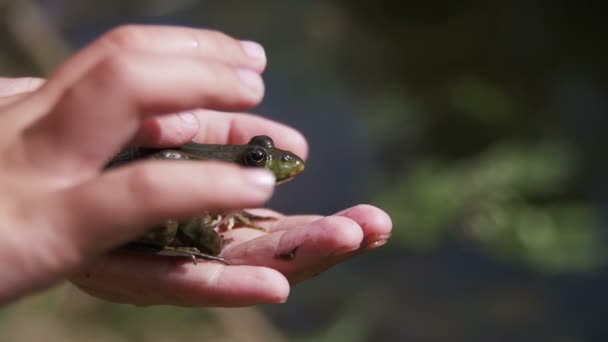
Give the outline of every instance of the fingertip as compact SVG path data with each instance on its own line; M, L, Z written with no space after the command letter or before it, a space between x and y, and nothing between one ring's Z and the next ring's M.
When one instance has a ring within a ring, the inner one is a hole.
M161 207L175 212L168 212L164 215L175 215L180 218L184 215L193 215L202 208L210 210L258 206L266 202L272 195L275 185L275 179L272 173L263 169L241 167L231 163L215 161L181 162L154 160L141 162L117 171L126 172L123 176L128 187L134 196L138 197L142 208L148 202L150 208L154 208L161 213ZM180 208L186 209L182 213Z
M244 102L243 106L252 107L258 105L262 101L264 94L265 89L264 82L260 74L254 71L244 68L240 68L237 72L238 77L244 90L243 98Z
M290 293L290 286L289 282L282 273L272 268L266 267L259 267L256 276L252 279L252 283L256 283L262 285L261 291L259 293L260 303L285 303L287 300Z
M179 118L179 122L176 126L176 130L180 133L181 136L187 136L189 141L195 136L199 129L200 125L198 119L194 113L188 111L188 112L177 113L177 117Z
M264 49L258 42L244 40L240 42L244 52L250 58L255 61L256 67L256 71L262 72L265 68L267 63L267 57Z
M362 228L366 234L386 235L391 233L392 227L392 220L389 214L377 207L367 204L360 204L342 211L335 214L337 216L346 217L358 223Z
M182 112L161 117L157 117L146 119L142 124L137 134L132 143L133 146L159 147L168 146L178 146L191 141L198 132L199 128L199 122L197 117L191 112Z
M234 123L235 127L229 140L234 141L239 141L243 143L247 143L253 135L265 134L271 137L274 141L276 146L281 149L288 150L294 153L304 160L308 157L309 146L306 138L300 131L284 123L248 114L238 114Z
M287 126L287 128L292 132L284 137L287 146L293 146L298 150L294 150L298 156L304 160L308 159L309 148L307 140L303 134L298 130L294 128Z
M243 171L247 181L253 186L260 188L264 190L274 189L276 182L276 178L274 174L270 171L266 169L251 168L247 168Z
M213 265L207 264L205 272L208 279L193 286L188 296L196 300L195 298L201 298L201 305L218 305L227 307L231 307L251 305L267 303L284 303L288 298L290 291L290 284L283 274L274 269L267 267L254 267L242 265L229 266L221 265ZM188 266L188 274L184 277L192 280L202 276L199 272L200 268L192 266ZM209 293L213 293L214 300L210 302ZM209 272L212 267L220 271ZM210 274L216 274L212 278L208 278Z
M93 295L118 302L145 305L156 305L163 304L193 307L200 306L240 307L266 303L282 303L287 300L290 290L290 282L279 272L269 267L230 266L204 261L194 264L188 259L119 253L112 253L100 257L83 269L70 276L70 280Z
M340 254L354 250L359 248L364 236L362 229L358 224L349 218L336 216L323 218L315 223L318 238L317 245L321 248L325 248L334 252L331 254Z
M388 213L382 210L378 210L377 214L371 217L375 220L371 222L376 226L383 229L386 233L390 233L393 225L392 220Z

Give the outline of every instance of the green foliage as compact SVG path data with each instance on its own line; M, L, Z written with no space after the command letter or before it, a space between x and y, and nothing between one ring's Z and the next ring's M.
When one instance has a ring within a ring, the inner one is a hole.
M410 173L403 172L380 196L380 202L392 215L395 225L395 239L411 248L424 249L432 248L447 237L462 237L477 242L486 253L507 260L518 261L543 271L553 272L589 270L604 263L603 245L599 228L590 205L581 201L552 199L564 192L567 182L573 175L575 163L572 154L564 143L546 142L530 146L525 144L507 143L497 146L478 156L457 162L443 162L431 159L420 162Z
M522 108L523 104L515 99L505 88L474 75L465 75L447 83L448 87L447 101L453 108L467 115L469 119L475 120L489 126L499 126L509 122L513 117L512 113L518 113L523 112Z
M380 294L367 290L350 299L339 315L334 319L324 331L318 333L313 336L298 337L294 342L335 342L340 341L359 342L368 341L372 331L379 319L377 315L380 312L378 303L386 299Z

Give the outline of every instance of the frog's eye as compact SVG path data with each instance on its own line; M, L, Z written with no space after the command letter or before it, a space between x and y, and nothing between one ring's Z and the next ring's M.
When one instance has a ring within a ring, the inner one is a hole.
M267 148L272 148L274 147L274 143L272 139L268 136L264 135L258 135L260 136L255 136L249 141L248 145L255 145Z
M265 165L268 158L268 154L264 148L257 146L252 146L245 151L244 158L244 164L248 166L255 166L259 167Z

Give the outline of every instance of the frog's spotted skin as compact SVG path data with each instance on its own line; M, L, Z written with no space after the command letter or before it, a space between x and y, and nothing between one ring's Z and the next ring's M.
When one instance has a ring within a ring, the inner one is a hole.
M164 149L138 148L125 150L119 154L109 163L107 167L114 167L140 159L149 158L180 160L217 160L236 163L244 166L255 167L265 167L274 173L278 184L291 179L301 173L305 166L304 161L294 153L276 148L272 139L267 136L254 136L247 145L224 145L189 143L176 148Z
M263 227L257 225L254 221L271 220L275 218L258 216L242 211L232 211L225 213L204 213L196 217L180 222L173 220L168 220L165 225L149 229L142 237L125 245L123 249L172 256L190 257L194 260L199 259L213 260L226 263L223 258L217 256L228 242L218 231L242 226L265 230ZM265 167L274 173L278 184L285 182L300 174L304 169L304 161L293 153L276 148L272 139L267 136L254 136L247 145L220 145L189 143L179 147L168 149L161 149L139 148L126 150L117 155L106 167L111 168L137 160L149 158L175 160L217 160L231 162L250 167Z

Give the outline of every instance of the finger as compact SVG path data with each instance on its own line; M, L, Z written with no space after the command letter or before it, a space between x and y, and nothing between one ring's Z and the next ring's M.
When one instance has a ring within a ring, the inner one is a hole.
M128 51L138 52L142 54L158 54L188 56L195 58L204 58L217 61L224 64L253 70L259 73L264 70L266 63L266 57L263 47L254 42L237 40L229 36L217 31L180 27L145 25L127 25L115 28L98 39L77 53L53 73L50 81L36 93L41 93L34 103L15 109L15 116L26 123L45 114L47 109L57 102L63 93L101 61L112 55L119 54ZM12 100L0 101L5 105L23 97L18 96ZM30 91L36 89L40 85L32 81ZM27 113L28 117L23 119L23 113ZM25 79L24 83L30 82Z
M85 257L97 254L127 241L141 234L147 228L163 222L168 218L178 219L191 217L207 210L224 210L261 204L268 200L272 193L275 183L274 175L266 170L241 168L232 164L213 162L184 162L147 161L113 169L90 181L52 194L52 198L42 198L45 205L42 209L53 226L60 227L59 236L71 237L73 246Z
M45 87L49 94L55 93L57 95L61 93L101 60L112 54L128 51L135 51L147 54L174 54L199 58L212 59L218 62L250 69L260 72L264 70L266 63L266 58L264 50L259 44L247 41L240 41L218 31L172 26L146 25L124 25L116 28L108 32L72 57L56 71L52 77L54 81L50 87Z
M360 226L364 236L363 240L359 249L364 250L376 248L385 244L391 236L392 224L390 216L382 210L376 207L365 204L362 204L346 209L333 215L349 218L355 222ZM290 216L285 216L276 221L270 221L259 224L266 227L271 231L279 231L286 230L312 223L323 217L316 215L294 215Z
M246 144L255 135L267 135L272 137L277 147L290 151L305 159L308 153L308 146L305 138L299 131L281 123L251 114L219 112L210 110L199 109L187 112L196 115L197 133L195 137L190 136L192 125L182 117L178 118L172 115L167 117L156 117L147 119L132 144L138 146L159 147L180 145L193 139L198 143L219 144Z
M349 218L358 223L366 237L383 237L388 238L391 234L392 224L390 216L382 210L371 205L365 204L360 204L331 215L334 216L341 216ZM296 227L312 223L324 217L320 215L289 215L287 216L273 210L265 208L244 209L244 210L255 215L275 217L278 219L258 223L270 231L280 231L292 229Z
M392 224L390 216L386 213L378 208L368 205L360 205L347 209L334 215L348 217L359 224L363 231L364 237L358 249L353 250L342 254L338 254L329 258L323 262L318 264L316 269L304 270L304 272L297 273L292 279L293 282L301 281L311 277L331 267L356 256L380 247L386 244L391 236Z
M155 305L160 304L186 306L221 306L228 307L245 306L263 303L280 303L285 302L289 293L289 284L283 275L271 268L246 266L228 266L212 262L201 261L194 265L190 260L181 258L146 256L113 253L100 258L72 276L71 280L78 286L92 295L116 302L140 305Z
M305 138L300 132L293 128L275 121L250 114L236 113L228 114L221 112L209 110L196 111L200 127L199 134L193 139L197 142L215 144L246 144L254 135L269 135L274 141L276 146L282 149L288 150L296 154L301 158L306 159L308 152L308 146Z
M390 217L382 210L376 207L366 204L362 204L346 209L332 215L346 217L354 221L361 227L364 237L360 247L364 249L379 247L386 243L391 235L392 223ZM266 217L273 217L277 220L267 220L255 221L256 225L266 228L270 232L278 232L292 229L311 224L323 218L325 216L317 215L290 215L286 216L276 211L265 208L243 209L254 215ZM235 245L265 235L263 231L244 227L223 233L233 241Z
M362 204L346 209L334 215L346 217L356 222L361 228L364 234L364 238L361 244L361 250L373 249L381 246L388 242L391 235L392 227L392 221L390 217L387 213L380 209L370 205Z
M0 107L4 107L13 104L26 97L31 93L20 93L13 95L11 95L0 97ZM2 115L6 115L6 113L2 113Z
M0 78L0 106L5 106L16 102L22 99L38 88L44 83L44 79L29 77L22 78Z
M359 225L346 217L330 216L302 226L283 231L274 232L237 245L228 245L224 250L221 255L232 264L240 264L266 266L276 269L282 273L291 281L298 281L312 276L333 265L332 260L335 256L342 255L358 249L363 239L363 234Z
M195 57L202 57L235 66L249 68L262 73L266 65L266 56L263 47L253 41L240 41L218 31L185 27L150 25L125 25L114 29L103 36L100 43L90 50L103 49L116 50L130 49L154 53L179 54L187 53ZM101 55L102 51L88 51L93 55Z
M297 227L309 224L318 220L324 217L320 215L292 215L290 216L286 216L276 221L268 221L265 226L270 231L283 231L291 229ZM259 224L264 224L264 222Z
M138 147L142 146L151 147L172 147L184 144L192 140L199 133L199 121L192 111L189 111L160 117L148 118L143 122L130 146Z
M383 211L373 206L367 205L358 205L326 218L315 215L305 215L285 216L276 221L259 223L269 228L273 233L269 235L254 229L238 229L225 233L226 237L233 239L233 244L229 244L222 255L233 263L247 263L251 262L255 265L264 265L275 268L287 275L291 282L296 282L309 278L323 271L332 266L356 255L381 246L387 242L391 234L392 224L389 216ZM362 239L358 240L357 231L361 233ZM335 221L338 217L343 220ZM301 250L301 246L308 247ZM319 240L315 241L311 236ZM355 246L357 240L359 245Z
M254 220L254 222L257 226L265 228L267 231L265 232L258 229L246 227L239 227L236 229L232 229L223 233L226 237L231 239L235 245L265 235L269 232L280 232L311 224L316 221L320 220L324 216L316 215L297 215L289 216L275 215L269 210L251 210L247 209L246 212L256 215L276 218L276 220Z
M4 97L17 95L33 91L37 89L44 83L44 79L40 78L31 77L13 78L6 78L0 77L0 97Z
M256 228L244 227L240 227L231 229L222 233L223 236L231 241L229 245L234 246L265 235L270 232L277 232L284 231L296 227L305 226L324 217L320 215L296 215L286 216L273 210L265 208L247 208L243 209L248 213L258 216L274 218L275 219L263 220L254 220L254 223L258 226L266 229L266 232Z
M346 253L336 255L319 264L316 270L306 270L295 275L292 281L296 282L304 280L313 276L333 266L351 258L382 246L386 244L391 236L392 222L389 215L383 211L375 207L368 205L360 205L336 214L351 218L361 226L364 232L364 238L359 248Z
M187 57L171 57L156 55L143 55L135 53L123 53L114 55L102 62L67 92L51 113L32 125L26 132L23 141L26 153L37 169L52 170L57 166L69 170L95 169L102 165L135 134L144 118L153 114L176 112L197 107L202 107L226 110L237 110L251 107L258 103L263 95L263 81L258 74L242 69L234 69L218 63Z

